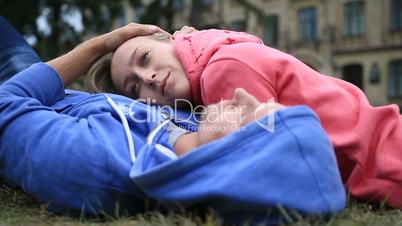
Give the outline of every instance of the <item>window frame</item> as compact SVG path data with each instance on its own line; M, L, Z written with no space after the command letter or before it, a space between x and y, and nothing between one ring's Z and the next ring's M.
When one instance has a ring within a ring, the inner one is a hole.
M275 14L265 16L262 22L263 36L264 43L271 46L275 46L278 44L279 36L278 31L279 33L279 16ZM272 42L268 42L267 40L272 38ZM268 32L267 33L267 29L269 29L272 31ZM269 33L270 37L268 38L267 36Z
M366 6L365 1L361 0L354 0L356 1L351 1L344 3L343 8L343 36L348 37L358 37L364 35L366 28Z
M402 31L402 0L390 0L389 9L390 10L389 17L389 28L391 32L398 32ZM395 25L394 23L394 19L395 17L399 17L395 20L397 21ZM395 3L399 3L399 5L397 4Z
M299 37L300 41L317 41L318 39L318 11L317 7L313 6L308 7L302 8L297 11L298 15Z
M402 99L402 59L395 59L397 60L390 61L388 65L388 82L387 86L388 86L387 90L388 98L391 99ZM394 81L393 85L395 89L394 94L391 93L391 83L392 79ZM398 83L400 84L398 87Z

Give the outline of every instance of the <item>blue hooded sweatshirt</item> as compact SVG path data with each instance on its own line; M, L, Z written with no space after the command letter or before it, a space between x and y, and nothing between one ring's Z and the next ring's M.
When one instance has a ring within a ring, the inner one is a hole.
M116 209L133 213L143 212L148 199L169 210L192 208L211 207L229 223L255 222L278 223L283 217L279 210L294 210L305 215L331 215L341 211L345 204L345 193L338 170L332 146L317 117L310 109L304 106L290 107L248 125L235 133L202 146L183 156L177 157L173 147L168 143L167 114L157 106L149 106L126 97L110 94L90 94L82 92L65 91L61 79L50 66L38 62L0 86L0 175L10 183L19 186L42 202L48 204L49 210L56 212L116 213ZM274 122L274 131L269 131L264 125ZM190 122L183 125L191 126ZM187 113L179 112L181 116Z

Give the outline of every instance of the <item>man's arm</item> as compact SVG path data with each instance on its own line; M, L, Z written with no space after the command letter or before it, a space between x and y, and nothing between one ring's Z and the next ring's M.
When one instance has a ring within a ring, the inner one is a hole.
M125 167L113 167L118 164L112 162L116 161L121 164L121 159L126 159L131 163L128 147L125 143L126 137L120 121L115 119L107 108L97 112L96 117L58 113L51 106L57 101L63 98L65 93L62 81L55 71L46 64L38 63L19 73L0 86L0 176L12 184L19 186L54 211L78 211L78 213L100 213L105 211L111 213L115 210L114 205L115 194L121 192L124 188L130 189L131 195L140 199L143 195L133 186L128 187L112 186L118 184L130 184L127 177L116 177ZM138 203L132 203L133 206L141 206L142 201Z

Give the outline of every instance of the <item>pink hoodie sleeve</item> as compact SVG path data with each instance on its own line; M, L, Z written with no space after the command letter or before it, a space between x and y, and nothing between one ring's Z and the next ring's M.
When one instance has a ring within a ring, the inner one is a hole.
M380 202L385 201L392 206L402 208L402 118L396 105L392 105L377 107L371 105L362 91L355 86L342 80L321 74L294 57L280 51L264 46L248 43L241 43L219 49L211 58L201 76L201 88L202 100L205 105L217 102L222 99L231 99L235 88L242 87L255 96L262 102L266 101L272 98L281 103L289 106L301 104L308 105L317 113L325 129L334 145L342 177L349 192L355 197L363 199L374 199Z
M277 99L277 97L273 86L264 78L247 65L242 62L235 59L226 59L222 60L216 61L207 66L201 77L201 92L203 104L206 105L213 104L225 99L232 99L235 88L243 88L258 99L261 102L265 102L272 98Z

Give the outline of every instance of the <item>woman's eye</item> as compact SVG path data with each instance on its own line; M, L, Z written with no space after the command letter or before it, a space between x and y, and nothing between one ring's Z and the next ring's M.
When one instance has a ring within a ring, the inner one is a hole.
M139 59L139 65L141 66L145 66L149 61L149 52L147 51L142 54L141 55Z

